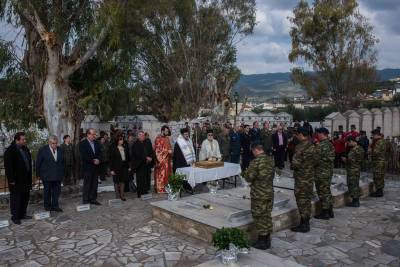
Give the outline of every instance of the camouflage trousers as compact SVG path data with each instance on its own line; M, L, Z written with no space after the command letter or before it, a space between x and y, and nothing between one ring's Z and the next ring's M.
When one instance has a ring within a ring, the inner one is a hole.
M272 196L259 198L251 198L251 209L252 215L256 229L258 235L264 235L262 236L268 235L273 232L272 231L273 227L272 226L272 221L271 214L274 200L273 199L273 193Z
M360 196L360 189L359 185L360 177L360 169L356 170L352 169L354 170L347 170L347 183L349 196L353 198L359 198Z
M310 218L311 216L311 202L313 195L313 179L311 178L303 178L295 177L295 181L294 192L296 200L296 201L300 215L303 218Z
M330 189L332 177L332 172L326 173L326 170L321 170L316 172L315 182L317 193L321 203L322 207L322 209L329 209L332 204L332 200L331 187Z
M384 188L384 180L386 169L386 162L382 161L374 161L372 162L373 172L373 179L376 191Z

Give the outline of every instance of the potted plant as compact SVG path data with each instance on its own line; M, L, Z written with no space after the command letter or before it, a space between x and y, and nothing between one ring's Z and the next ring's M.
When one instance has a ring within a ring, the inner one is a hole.
M171 174L169 177L169 181L167 187L166 185L166 190L168 194L168 200L177 200L179 196L180 192L183 188L183 184L185 180L185 175L184 175L176 173L175 174Z
M237 262L237 255L240 253L248 253L249 243L246 233L244 231L237 228L223 228L217 230L213 235L213 245L217 248L218 252L218 256L220 256L223 264L229 264Z

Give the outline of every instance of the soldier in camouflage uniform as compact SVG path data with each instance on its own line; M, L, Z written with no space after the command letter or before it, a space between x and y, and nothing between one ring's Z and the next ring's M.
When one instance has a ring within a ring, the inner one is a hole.
M293 175L295 180L294 192L301 220L299 225L291 228L292 231L305 233L310 231L310 227L309 222L311 214L311 200L313 196L313 189L315 170L315 149L313 144L309 140L309 130L303 127L299 127L296 136L299 142L295 149L295 153L293 157L292 166L294 171Z
M263 128L261 131L261 139L264 149L264 151L271 151L272 149L272 133L270 129L269 128L269 123L264 121Z
M246 181L250 183L251 193L251 210L258 235L258 239L253 246L255 248L264 250L270 248L271 244L272 222L271 214L273 206L274 198L273 180L274 176L274 162L272 158L264 153L263 146L259 143L255 143L251 145L252 153L254 154L255 158L250 164L247 170L242 173L242 175Z
M373 138L373 142L371 146L371 154L373 173L373 178L376 191L370 194L370 196L375 197L383 197L384 182L384 178L386 170L386 143L378 129L375 129L372 133Z
M335 150L332 144L328 138L329 133L328 129L324 128L320 128L315 131L317 132L319 143L315 145L315 156L316 160L315 175L315 183L317 191L322 207L322 212L313 218L327 220L334 217L333 211L332 196L330 187L333 173L334 162L335 158Z
M358 145L356 139L352 136L347 136L347 145L350 149L347 158L343 157L342 159L346 162L347 182L348 190L349 194L352 199L352 203L347 203L346 206L353 207L359 207L360 205L359 201L360 193L359 183L360 177L361 168L364 156L364 149Z
M230 137L229 133L230 129L228 127L224 126L221 134L218 138L218 141L221 152L222 157L222 161L226 162L230 162Z

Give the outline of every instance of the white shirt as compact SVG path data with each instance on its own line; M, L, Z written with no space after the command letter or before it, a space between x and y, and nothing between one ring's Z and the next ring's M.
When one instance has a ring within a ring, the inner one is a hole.
M53 148L49 145L49 148L52 155L55 161L57 161L57 150L56 148L53 152Z
M119 150L121 157L122 161L126 161L125 148L122 146L117 146Z
M203 141L200 152L199 156L199 160L205 160L211 158L215 158L219 159L223 158L221 156L219 145L218 143L214 138L211 143L208 139L207 139Z

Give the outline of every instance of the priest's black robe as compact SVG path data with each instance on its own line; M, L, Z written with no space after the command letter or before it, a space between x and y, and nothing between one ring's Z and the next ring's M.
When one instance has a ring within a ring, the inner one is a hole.
M178 143L175 143L174 147L173 160L173 170L174 174L177 168L189 167L191 165L188 165L184 156L182 152Z
M136 174L137 189L137 193L139 197L143 194L149 193L151 180L151 168L153 167L154 159L154 153L151 142L151 141L147 139L142 142L138 140L133 144L132 149L132 168L135 170ZM146 159L148 157L152 158L152 162L147 162Z

